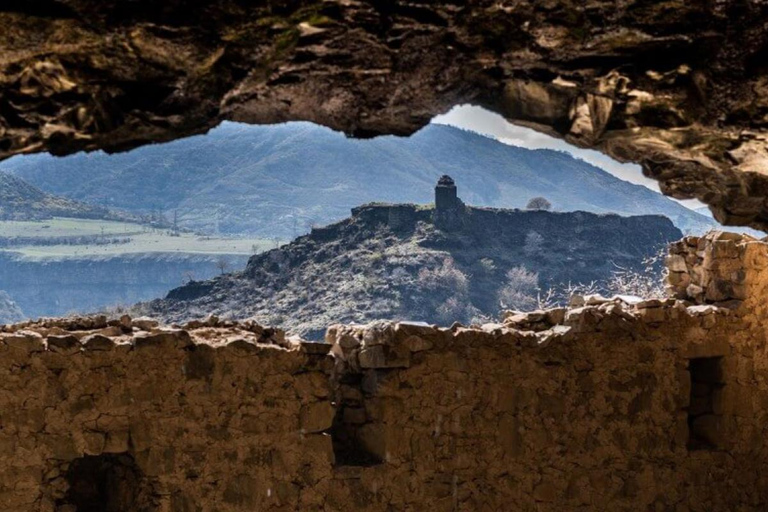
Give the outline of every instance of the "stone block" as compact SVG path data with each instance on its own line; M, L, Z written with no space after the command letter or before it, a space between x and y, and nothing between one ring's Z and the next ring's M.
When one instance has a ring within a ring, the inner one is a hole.
M146 331L150 331L158 327L159 323L158 321L147 317L141 317L132 320L132 326L141 330Z
M329 429L332 425L335 414L335 410L329 401L320 401L305 405L301 408L300 419L300 426L303 432L320 432Z
M418 352L428 350L433 347L433 343L428 340L415 335L411 335L402 342L404 346L408 348L412 352Z
M671 272L668 276L667 280L669 284L676 287L680 287L684 288L688 286L691 282L691 278L689 274L684 272Z
M305 353L312 355L317 355L322 356L326 355L331 351L332 345L328 343L320 342L314 342L302 341L300 344L300 350Z
M79 339L71 335L55 335L53 336L47 336L47 342L48 350L52 352L64 355L72 355L80 352L82 347Z
M7 346L12 349L29 354L39 352L44 352L46 347L43 337L38 332L22 330L14 333L6 334L0 334L0 340Z
M358 357L361 368L368 368L372 369L379 368L406 368L410 366L410 353L406 347L392 347L380 345L376 345L361 350Z
M83 433L83 439L84 443L83 452L86 455L101 455L104 451L106 436L100 432L95 432L87 431Z
M99 334L94 334L84 337L81 341L84 350L93 352L102 351L108 351L113 350L116 346L116 342L112 339Z
M133 337L134 347L138 350L153 348L162 348L169 349L169 348L184 349L194 344L188 332L184 330L169 330L171 329L148 334L138 335Z
M668 316L669 311L665 308L657 307L650 307L646 308L637 309L636 312L637 316L647 323L659 323L663 322Z
M114 430L107 432L106 435L103 453L123 453L129 451L129 430L127 429Z

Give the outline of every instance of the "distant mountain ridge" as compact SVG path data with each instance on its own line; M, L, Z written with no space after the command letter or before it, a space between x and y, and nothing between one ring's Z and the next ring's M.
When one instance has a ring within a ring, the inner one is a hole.
M102 153L80 154L64 158L39 155L16 158L0 163L0 168L25 179L44 190L78 200L143 213L160 210L170 216L177 209L181 226L230 234L251 234L287 238L308 231L310 225L325 224L345 218L353 206L374 201L430 203L433 183L442 174L451 174L461 185L461 194L471 204L507 208L522 208L532 196L546 196L558 211L614 212L623 215L663 214L684 231L706 231L715 222L649 189L622 180L566 153L550 150L532 150L511 146L479 134L444 125L430 125L408 138L388 136L367 140L348 139L342 134L308 123L291 123L273 126L254 126L226 123L207 134L165 144L148 146L126 153L108 156Z
M21 179L10 174L0 172L0 220L40 220L55 217L66 217L92 219L120 219L125 218L103 206L96 206L77 201L56 196L45 192Z

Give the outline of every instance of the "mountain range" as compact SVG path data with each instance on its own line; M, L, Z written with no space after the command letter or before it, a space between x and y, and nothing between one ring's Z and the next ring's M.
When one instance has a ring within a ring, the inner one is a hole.
M562 151L526 149L508 145L480 134L445 125L431 124L409 138L387 136L366 140L348 139L342 134L307 122L258 127L227 122L204 136L197 136L161 145L146 146L127 153L109 155L99 152L59 158L47 155L17 157L0 163L1 169L45 191L75 200L137 213L163 212L169 220L176 214L182 227L225 234L246 234L267 237L292 238L309 230L310 226L327 224L347 217L352 207L372 201L430 203L435 179L447 173L455 179L467 204L507 208L523 208L531 197L545 196L557 211L613 212L622 215L663 214L685 232L703 232L715 225L714 221L645 187L620 180L609 173Z

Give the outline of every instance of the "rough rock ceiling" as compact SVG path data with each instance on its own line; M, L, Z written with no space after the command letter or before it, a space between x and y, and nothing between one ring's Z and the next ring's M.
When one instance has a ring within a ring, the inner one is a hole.
M641 163L647 175L659 180L665 193L680 198L696 197L709 204L720 222L768 228L768 4L760 0L529 0L418 2L383 0L272 1L104 0L3 0L0 4L0 158L22 153L48 151L59 154L98 149L116 151L202 132L227 119L256 124L307 119L358 136L412 133L455 104L472 103L498 112L510 120L561 137L578 146L595 148L619 159Z

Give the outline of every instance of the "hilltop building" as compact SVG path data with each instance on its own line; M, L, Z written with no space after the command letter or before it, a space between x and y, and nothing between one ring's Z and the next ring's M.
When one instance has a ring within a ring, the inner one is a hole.
M443 175L438 181L435 187L435 207L433 220L436 226L445 229L453 229L461 226L463 214L465 213L465 205L458 196L457 189L454 179L447 175Z

